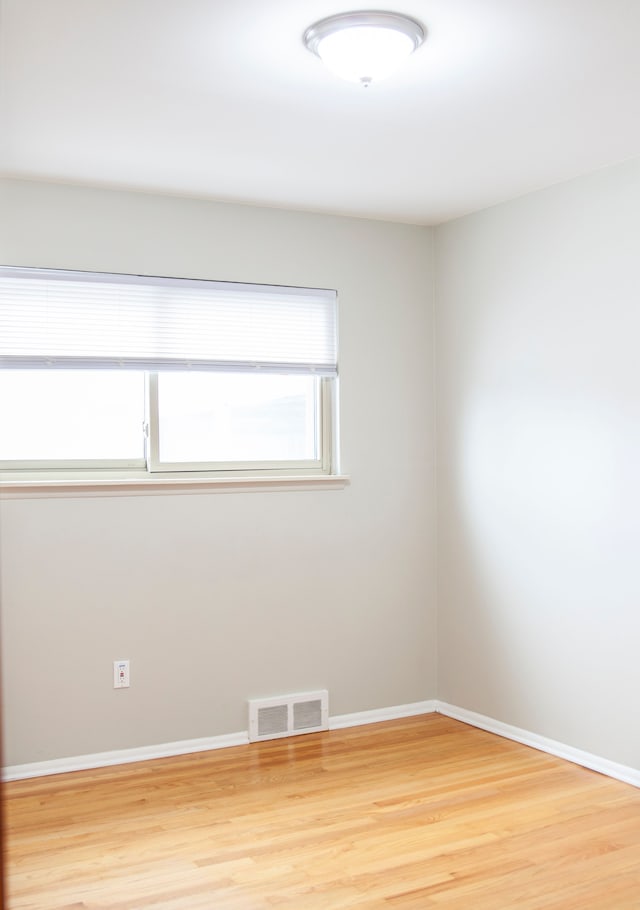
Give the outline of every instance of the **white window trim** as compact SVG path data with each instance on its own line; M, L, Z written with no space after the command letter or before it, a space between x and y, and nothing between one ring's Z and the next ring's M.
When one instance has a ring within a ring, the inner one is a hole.
M108 477L142 480L147 477L187 477L214 478L274 476L303 476L330 475L336 472L338 454L337 439L337 378L323 377L320 381L318 401L319 415L320 458L308 459L257 462L160 462L159 454L158 373L148 373L146 415L142 432L146 434L146 456L140 459L120 460L96 460L62 459L49 461L33 460L0 460L0 486L4 479L18 478L51 479L67 477L68 481L90 477Z
M0 471L0 500L36 498L52 498L226 493L233 492L269 492L339 490L351 485L350 475L341 473L339 461L339 425L337 380L324 383L325 402L322 411L323 428L322 435L324 446L323 459L328 459L332 473L293 473L289 466L253 474L251 470L222 472L187 471L150 473L146 468L132 470L93 469L85 470Z
M335 459L335 454L332 450L331 441L335 433L333 418L333 411L336 401L335 387L336 379L321 378L317 403L319 410L319 433L321 448L318 459L310 459L256 462L186 462L174 463L161 461L159 440L160 422L158 411L158 373L152 372L147 375L147 408L148 412L147 455L147 469L150 474L177 474L215 472L219 475L239 473L263 475L270 471L284 472L291 475L302 474L311 476L317 474L331 474Z
M213 295L226 294L229 287L250 300L256 294L275 293L307 303L310 294L316 305L321 298L334 334L333 346L319 351L319 361L272 361L270 352L266 351L264 363L207 360L202 368L224 370L245 369L249 366L267 371L310 372L323 378L321 392L321 458L313 462L291 462L255 464L211 465L211 470L199 470L204 466L151 465L151 458L143 464L139 462L82 463L78 461L58 462L55 467L38 462L4 463L0 466L0 498L9 496L86 494L91 495L125 495L152 492L185 492L269 489L308 489L344 487L350 479L339 473L338 453L337 372L335 357L335 292L326 290L230 284L221 282L93 273L2 267L0 272L10 278L47 278L53 282L66 280L148 285L202 290L207 285ZM67 356L50 358L43 349L34 359L42 366L97 368L103 362L93 351L82 357ZM149 371L170 368L194 368L198 366L189 356L182 364L173 354L167 362L160 349L139 363L133 358L130 365ZM16 356L9 350L1 355L14 366L28 367L32 360L18 352ZM118 356L116 364L107 357L106 366L124 368L126 358ZM9 323L13 319L9 305Z
M101 476L61 477L59 471L56 476L41 475L37 477L16 475L8 478L6 474L0 474L0 500L34 498L160 495L158 494L199 494L241 492L316 491L320 490L343 489L351 483L349 475L339 474L247 476L204 476L197 474L191 476L177 475L147 474L143 477L104 476L109 472L100 472Z

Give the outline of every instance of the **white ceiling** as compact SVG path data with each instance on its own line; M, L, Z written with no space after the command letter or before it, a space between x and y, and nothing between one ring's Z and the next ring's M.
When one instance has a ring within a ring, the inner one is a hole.
M336 0L0 0L1 31L0 168L3 174L200 196L222 200L433 224L640 154L640 0L395 0L371 6L409 14L427 26L428 39L396 76L367 89L335 79L302 44L305 27L324 16L368 5Z

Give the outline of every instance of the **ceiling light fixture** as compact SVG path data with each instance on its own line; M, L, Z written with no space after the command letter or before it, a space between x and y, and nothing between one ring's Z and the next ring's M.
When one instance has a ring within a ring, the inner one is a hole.
M329 70L340 77L367 87L370 83L386 77L394 70L424 41L425 32L420 23L404 15L380 11L357 11L332 16L321 20L308 28L304 34L304 42L307 48L321 58Z

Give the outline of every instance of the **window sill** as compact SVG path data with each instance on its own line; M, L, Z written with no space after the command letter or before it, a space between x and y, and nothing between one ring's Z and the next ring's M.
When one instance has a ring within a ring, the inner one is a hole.
M261 491L265 492L292 491L310 491L322 489L344 489L350 482L349 475L319 475L222 476L206 476L180 477L164 475L153 475L121 477L62 477L44 476L27 478L23 476L9 478L5 474L0 476L0 499L27 498L121 496L220 493Z

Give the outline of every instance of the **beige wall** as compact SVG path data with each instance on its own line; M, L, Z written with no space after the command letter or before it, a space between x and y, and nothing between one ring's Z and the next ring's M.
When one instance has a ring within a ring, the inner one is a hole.
M640 161L635 161L505 204L438 228L436 243L437 276L439 573L439 698L632 767L640 768L637 701L640 681Z
M433 418L432 233L430 229L159 196L17 181L1 184L0 260L4 264L131 272L338 288L341 373L342 467L353 479L346 490L77 498L8 499L0 501L0 540L6 764L13 764L210 736L247 729L246 699L327 686L333 715L408 703L435 697ZM112 690L112 660L123 656L131 659L132 686L127 691Z
M246 698L327 686L334 716L436 697L433 379L433 231L413 227L139 194L20 182L2 184L0 260L12 264L110 270L336 287L340 295L343 468L353 479L345 491L9 500L0 501L0 551L7 763L14 764L246 730ZM438 498L438 698L623 764L640 769L640 746L634 719L640 682L640 569L640 480L639 286L640 162L630 162L450 223L436 229ZM132 689L111 690L111 661L118 656L132 659Z

